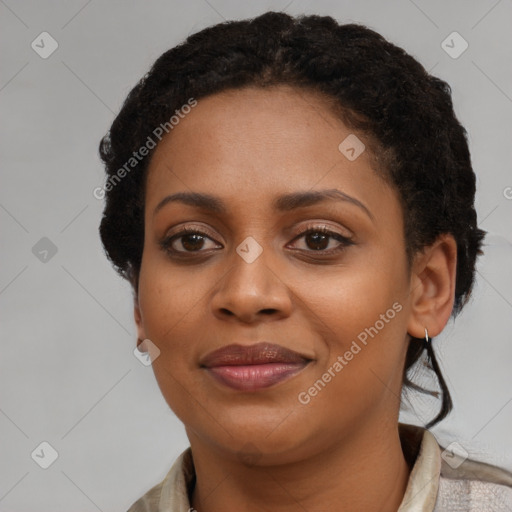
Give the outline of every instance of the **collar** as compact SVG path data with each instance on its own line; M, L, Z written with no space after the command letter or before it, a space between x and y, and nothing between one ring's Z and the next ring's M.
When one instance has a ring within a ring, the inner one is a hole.
M427 430L417 426L399 423L399 432L404 456L410 467L412 467L405 493L400 506L397 512L434 512L437 496L441 471L441 449L435 437Z

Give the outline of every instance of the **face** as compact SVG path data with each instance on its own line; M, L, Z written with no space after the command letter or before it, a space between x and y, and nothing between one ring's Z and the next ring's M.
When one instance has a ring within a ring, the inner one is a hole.
M228 457L239 457L250 445L266 462L291 461L326 450L369 425L381 425L386 421L396 422L407 341L410 285L403 234L403 216L397 194L372 167L368 148L359 155L352 138L339 147L352 132L333 114L323 99L311 93L282 86L267 89L249 88L216 94L201 100L157 147L148 169L145 210L145 237L136 316L140 339L149 339L161 352L152 364L160 388L168 404L184 424L192 444L206 446ZM255 350L253 362L269 357L270 364L247 365L245 348L261 342L278 345L286 352L282 359L273 357L281 350ZM233 344L241 347L216 359L217 366L205 366L213 352ZM356 134L363 144L365 134Z

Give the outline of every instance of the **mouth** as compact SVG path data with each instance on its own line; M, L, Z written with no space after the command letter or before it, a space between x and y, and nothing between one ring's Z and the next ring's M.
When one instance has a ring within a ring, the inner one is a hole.
M244 391L255 391L275 385L294 376L304 369L312 360L307 357L296 352L278 345L265 342L262 342L251 346L231 345L222 348L210 353L201 361L200 366L219 382L234 389Z

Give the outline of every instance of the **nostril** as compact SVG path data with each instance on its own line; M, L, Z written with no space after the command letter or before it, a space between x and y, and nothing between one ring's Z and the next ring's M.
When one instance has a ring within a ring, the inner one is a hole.
M261 313L268 314L273 314L277 312L277 310L272 308L266 308L268 309L263 309L262 308Z

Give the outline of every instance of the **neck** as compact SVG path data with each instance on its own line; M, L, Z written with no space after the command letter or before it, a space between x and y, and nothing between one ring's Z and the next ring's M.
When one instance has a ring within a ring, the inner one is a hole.
M402 451L397 424L387 426L380 425L367 426L357 429L357 433L320 453L288 464L267 466L263 465L248 466L227 456L223 457L209 449L196 436L190 438L196 473L196 482L191 505L199 512L224 512L228 510L238 510L248 512L267 510L278 512L292 512L299 508L303 510L321 510L327 512L352 512L364 510L370 512L397 512L406 489L410 471Z

